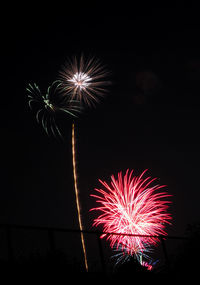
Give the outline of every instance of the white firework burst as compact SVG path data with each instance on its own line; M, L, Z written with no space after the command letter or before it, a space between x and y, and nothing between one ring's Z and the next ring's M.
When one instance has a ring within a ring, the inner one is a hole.
M73 60L68 60L61 70L59 79L61 80L64 91L70 96L72 100L78 100L83 103L90 107L96 103L99 103L99 98L105 95L106 91L105 86L109 84L110 82L104 79L108 72L105 68L100 62L99 60L93 57L87 60L86 61L82 55L78 60L75 56Z

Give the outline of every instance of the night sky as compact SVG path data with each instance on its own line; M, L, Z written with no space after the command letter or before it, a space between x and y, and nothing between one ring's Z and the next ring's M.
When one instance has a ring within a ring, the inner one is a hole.
M95 201L89 196L95 188L100 186L98 178L109 181L111 175L121 171L125 172L127 168L135 170L135 174L139 174L145 169L149 169L149 175L159 178L159 183L167 185L167 190L173 195L171 211L173 216L173 223L168 232L174 235L183 235L188 224L200 222L199 199L199 169L200 151L199 147L200 99L200 53L198 41L200 30L198 25L182 22L179 18L178 24L168 25L165 18L152 21L151 15L138 15L127 8L122 10L101 5L99 1L92 5L72 6L66 10L61 5L50 12L36 8L33 13L29 13L32 8L25 8L24 12L19 8L8 13L3 34L5 38L1 55L1 68L3 72L1 99L1 152L1 161L2 171L0 201L0 223L61 227L78 229L73 184L71 150L71 123L66 117L57 120L65 139L64 142L48 138L41 126L37 124L34 115L29 109L25 90L29 82L35 82L44 90L55 80L62 65L67 58L82 52L87 56L94 55L111 71L109 93L95 109L85 111L77 121L77 158L80 194L84 227L90 230L95 213L87 213L91 207L95 207Z

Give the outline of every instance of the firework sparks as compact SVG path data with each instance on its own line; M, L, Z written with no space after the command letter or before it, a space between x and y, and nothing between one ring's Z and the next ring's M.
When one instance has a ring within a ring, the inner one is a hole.
M134 255L140 260L141 255L148 251L148 248L153 245L158 245L159 239L154 236L166 235L165 228L165 224L170 224L171 216L167 211L170 202L166 200L170 195L165 192L158 191L165 186L156 185L152 186L154 180L150 177L144 178L145 171L139 176L132 176L133 171L127 170L123 178L121 171L116 179L112 174L111 179L111 183L110 187L106 182L99 180L105 189L94 189L99 193L96 195L90 195L96 198L100 206L90 210L96 210L102 213L95 219L93 224L94 226L103 225L103 230L105 233L102 237L107 236L111 246L123 250L125 254ZM105 232L113 233L114 234L106 234Z
M151 260L149 261L141 261L141 265L145 267L145 269L146 267L148 271L152 271L153 270L155 265L157 264L158 260L155 261Z
M66 96L62 96L61 92L61 83L58 81L54 81L48 88L46 94L42 94L38 86L34 83L33 85L29 84L26 90L28 94L28 103L30 108L32 109L34 103L36 106L36 118L38 123L41 123L45 131L48 135L53 134L54 137L58 136L62 137L61 133L56 123L56 116L58 112L62 112L72 117L76 117L75 112L79 111L75 105L74 106L72 101L67 100Z
M56 124L56 114L59 112L63 112L71 116L76 117L75 113L81 109L81 104L84 103L88 106L93 105L98 102L100 97L105 95L106 90L103 87L111 82L103 80L108 73L98 60L93 57L86 61L84 59L82 55L78 61L76 57L73 61L68 61L60 73L60 79L56 81L47 89L47 92L44 96L36 84L29 84L27 89L29 101L29 106L32 110L32 104L37 102L36 118L39 124L40 122L48 135L51 133L56 137L57 135L62 136L58 127ZM82 231L83 229L81 216L80 203L77 179L75 136L75 125L73 121L72 126L72 161L73 167L74 187L76 199L76 203L79 225L81 233L81 239L83 251L86 271L88 271L88 266L85 243L84 236Z
M118 264L122 264L128 261L132 258L136 258L138 262L142 265L143 261L144 263L143 259L148 260L150 260L149 253L152 252L152 248L148 245L146 244L144 248L141 250L138 245L137 248L135 244L134 245L134 251L133 248L128 248L128 246L125 247L119 244L118 246L114 246L114 250L115 254L111 257L116 260L115 265L116 267Z
M65 95L69 96L71 101L79 101L79 107L83 103L90 107L95 104L99 102L99 97L104 96L105 92L104 85L109 83L103 80L107 72L97 59L91 58L87 61L84 60L83 56L81 56L79 61L75 56L74 60L68 60L68 61L60 72L60 79L59 79L62 83L62 87L64 91ZM74 187L76 199L76 203L79 225L80 230L82 231L83 229L81 214L80 205L79 193L77 179L76 159L75 134L75 125L73 122L72 127L72 159L73 167ZM88 270L88 264L86 250L85 242L83 233L81 232L81 240L84 256L85 266L87 272Z
M102 66L99 60L93 57L88 60L84 60L83 56L81 56L79 61L76 57L72 60L68 60L60 72L60 80L62 81L63 87L66 93L70 96L72 100L75 99L85 104L90 107L95 104L99 102L99 98L105 95L106 91L104 86L109 84L109 82L104 80L105 77L108 73L103 65Z
M86 250L85 242L83 232L82 233L83 228L81 216L80 207L79 195L77 179L76 162L75 144L75 127L73 123L72 128L72 157L73 171L74 183L74 187L76 199L76 204L78 216L79 227L81 232L81 241L83 250L85 266L87 272L88 270L88 264Z

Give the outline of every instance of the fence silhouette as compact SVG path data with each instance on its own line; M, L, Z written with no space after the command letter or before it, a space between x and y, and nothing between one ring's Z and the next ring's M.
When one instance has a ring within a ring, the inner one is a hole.
M81 231L84 235L89 235L95 237L97 243L99 260L101 265L101 271L107 272L107 264L105 259L101 236L102 234L111 235L130 236L135 237L156 238L160 240L161 244L162 252L164 259L164 263L167 269L170 265L170 260L167 249L166 244L166 240L187 240L187 237L175 236L168 236L160 235L156 236L150 235L139 235L119 233L106 232L87 230L80 231L80 230L76 229L54 228L50 227L30 226L19 225L11 224L0 224L0 232L1 230L0 236L3 232L5 236L4 241L4 246L5 244L4 250L6 253L6 259L10 262L15 261L16 257L16 249L14 245L14 231L17 230L28 232L29 231L39 232L41 231L45 233L47 242L47 250L54 252L58 249L58 245L56 241L56 235L60 233L71 234L76 235L80 235ZM80 255L82 255L82 249Z

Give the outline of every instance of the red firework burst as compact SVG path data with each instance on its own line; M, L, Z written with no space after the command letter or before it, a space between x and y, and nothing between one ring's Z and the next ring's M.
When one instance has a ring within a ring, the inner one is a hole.
M156 181L150 177L143 178L146 170L139 176L132 176L133 170L130 173L128 169L123 178L122 172L118 173L117 180L112 174L110 186L104 181L99 180L105 189L94 189L99 193L96 195L90 195L98 199L95 201L101 205L90 210L96 210L102 213L95 219L93 224L94 226L103 225L103 232L105 232L102 237L107 236L107 238L110 242L111 247L119 248L129 255L136 255L136 257L140 257L143 253L148 252L148 248L152 245L157 245L159 238L154 236L166 235L165 226L166 224L170 224L171 216L167 211L170 201L166 200L170 195L167 192L159 191L161 188L166 187L157 184L153 186L152 182Z

